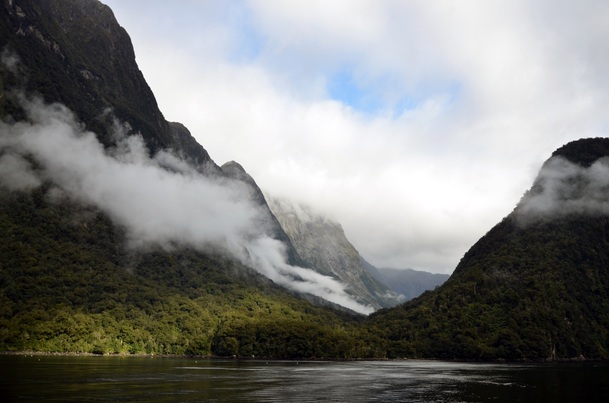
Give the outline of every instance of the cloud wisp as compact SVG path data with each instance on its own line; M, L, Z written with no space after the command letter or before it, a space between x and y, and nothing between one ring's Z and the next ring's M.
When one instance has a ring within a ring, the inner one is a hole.
M588 167L583 166L573 163L562 157L553 157L542 167L533 187L524 197L515 211L519 223L526 226L532 222L575 214L580 215L609 215L609 158L601 158Z
M166 117L185 124L216 161L239 161L267 194L301 202L341 223L350 241L366 259L378 267L412 268L449 273L467 249L514 208L551 152L565 143L579 138L605 136L609 125L607 109L609 99L607 23L609 4L592 2L501 0L497 1L467 0L458 3L433 1L357 0L325 2L318 0L269 1L183 2L180 8L166 2L152 1L145 11L138 0L105 0L132 38L139 63Z
M252 201L248 187L241 182L224 178L211 178L202 175L168 152L160 152L151 158L140 135L125 132L124 126L115 124L116 147L106 150L99 142L94 133L85 131L71 111L59 104L48 105L37 99L28 99L21 95L21 103L28 116L27 121L12 123L0 121L0 186L10 190L27 190L35 188L44 182L50 183L73 200L98 207L127 230L129 247L136 248L153 245L168 248L185 246L204 251L220 249L281 285L294 290L312 294L361 313L370 313L373 309L358 303L346 293L344 285L329 277L320 275L309 269L290 266L286 262L283 244L265 234L259 209Z

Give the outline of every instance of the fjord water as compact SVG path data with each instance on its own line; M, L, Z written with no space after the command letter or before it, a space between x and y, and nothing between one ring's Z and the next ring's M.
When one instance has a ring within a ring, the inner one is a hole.
M25 356L0 356L0 401L78 401L215 402L513 402L578 402L609 402L609 363L513 364L490 364L425 361L315 362L214 360L190 358Z

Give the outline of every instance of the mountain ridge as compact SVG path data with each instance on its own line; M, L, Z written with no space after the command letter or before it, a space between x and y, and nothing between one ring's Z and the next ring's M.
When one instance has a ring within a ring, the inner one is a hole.
M364 267L359 253L346 237L342 226L338 223L315 212L310 207L283 199L269 197L269 205L284 230L300 255L307 263L311 267L322 274L339 279L342 283L347 285L349 293L362 303L369 305L376 309L395 305L400 302L399 296L391 291L388 287L369 273Z
M338 304L348 302L352 308L362 308L334 277L291 265L285 259L286 244L252 223L262 223L285 233L260 206L269 205L252 178L234 161L218 167L182 124L166 122L136 63L130 40L107 7L94 0L2 0L0 22L0 224L4 236L0 238L0 349L13 351L82 352L101 354L164 354L280 358L423 358L495 361L609 360L609 138L581 139L555 150L512 213L494 226L466 252L447 282L398 307L384 308L366 318L321 300L310 292L322 290ZM52 166L60 152L68 159ZM342 228L333 224L332 229L344 239ZM205 225L191 227L193 220Z
M370 321L379 326L387 325L388 332L385 337L392 341L389 355L476 360L506 359L511 360L542 360L609 359L609 247L609 217L606 213L557 209L553 215L526 209L527 203L546 192L565 186L568 191L559 193L561 202L568 205L570 198L583 194L590 183L577 171L567 170L567 174L548 173L543 167L538 177L513 212L496 225L467 251L448 280L441 287L397 308L381 311L371 316ZM607 145L608 139L581 139L565 145L544 164L547 169L566 154L571 156L571 161L583 167L594 167L598 162L606 167L607 149L596 145ZM523 223L519 216L523 212L540 215ZM609 171L605 170L601 176L604 184L608 177ZM554 178L558 182L547 182L546 178ZM609 188L603 187L603 194L607 194Z
M0 241L0 349L109 354L184 354L281 358L324 357L352 357L366 354L367 347L357 340L352 325L361 318L344 307L307 293L317 279L305 271L294 283L301 288L289 290L262 275L263 269L288 270L280 240L265 236L260 227L243 225L260 219L278 238L283 230L269 219L271 215L255 183L243 170L234 180L235 166L218 167L182 124L166 122L138 68L129 37L119 25L108 7L94 0L50 0L46 3L26 0L2 0L0 18L0 128L0 227L5 235ZM292 281L284 272L275 271L275 280ZM338 284L331 283L333 295L341 296ZM314 339L316 344L302 343L303 338ZM161 186L150 193L145 186Z

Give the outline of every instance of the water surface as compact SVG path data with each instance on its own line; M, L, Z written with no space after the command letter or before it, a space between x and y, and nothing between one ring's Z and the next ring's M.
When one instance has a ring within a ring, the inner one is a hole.
M0 356L0 401L67 401L90 402L117 401L136 402L448 402L609 402L609 363L514 364L483 364L425 361L319 362L215 360L187 358L27 356Z

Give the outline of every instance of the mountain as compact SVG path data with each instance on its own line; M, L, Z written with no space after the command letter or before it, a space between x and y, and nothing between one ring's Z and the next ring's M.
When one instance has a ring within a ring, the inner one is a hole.
M287 263L297 265L302 263L286 235L269 209L259 188L241 167L235 169L233 164L227 164L221 168L212 160L207 152L182 124L165 120L150 89L137 65L133 48L128 34L116 21L109 7L95 0L73 1L22 1L4 1L1 26L3 70L0 75L0 88L4 89L0 101L0 115L18 121L31 121L31 101L25 108L23 98L34 94L42 97L44 104L58 103L68 109L67 115L73 114L78 122L84 126L81 131L91 131L106 150L131 148L125 137L136 135L142 138L142 147L147 157L155 158L165 168L172 170L195 170L221 182L231 178L243 182L248 189L241 192L259 208L256 226L264 225L264 230L273 238L283 243L286 249Z
M361 257L358 252L346 237L340 224L312 211L310 207L283 199L269 197L269 206L299 254L308 265L320 273L337 279L348 287L347 292L355 297L358 302L376 308L393 306L400 302L399 295L393 292L384 284L372 276L363 266Z
M439 288L401 306L372 315L370 325L385 330L389 356L424 357L477 360L503 359L516 360L609 359L609 208L609 138L592 138L572 142L556 150L544 164L533 185L513 211L477 242L462 258L451 277Z
M303 263L271 212L254 180L235 162L218 167L182 124L166 122L137 65L129 36L118 24L110 8L95 0L7 0L0 2L0 232L0 350L21 350L104 353L184 354L289 358L318 357L348 358L373 355L359 336L356 324L362 317L338 305L361 307L344 293L339 282L320 277L310 269L291 266Z
M376 268L369 263L362 259L363 267L378 280L383 283L388 285L391 290L403 296L407 301L417 297L426 291L431 290L445 282L450 276L446 274L440 274L410 269Z
M0 192L0 227L4 235L0 240L0 351L79 352L101 354L176 354L288 358L325 357L344 358L369 354L353 328L358 319L353 315L311 304L236 261L221 254L202 253L187 247L168 251L159 248L142 252L126 247L125 232L97 209L65 201L60 204L50 202L44 188L24 192Z
M218 167L182 124L166 122L136 63L131 41L108 7L95 0L3 0L0 4L0 298L0 350L118 354L181 354L281 358L422 358L484 360L538 360L609 359L609 138L583 139L556 149L516 208L470 248L445 284L397 307L382 309L366 318L353 312L371 309L353 297L358 294L337 279L361 282L361 292L373 297L376 287L357 271L359 255L346 240L339 225L310 217L312 232L300 230L310 223L293 219L285 225L273 213L257 184L237 162ZM321 240L329 245L314 253ZM346 268L336 259L352 262Z
M155 98L137 65L132 44L127 32L117 23L110 8L96 0L68 1L36 1L32 0L2 1L0 33L4 61L15 54L20 63L11 66L21 74L2 74L5 90L18 88L26 93L35 93L41 95L46 103L60 102L74 112L87 129L96 133L99 141L107 147L116 145L113 130L114 118L126 125L134 132L141 133L151 154L163 149L171 149L181 157L193 163L202 171L215 172L218 168L203 147L197 143L184 126L166 121L159 109ZM13 97L3 96L0 111L19 120L25 118L23 110Z

